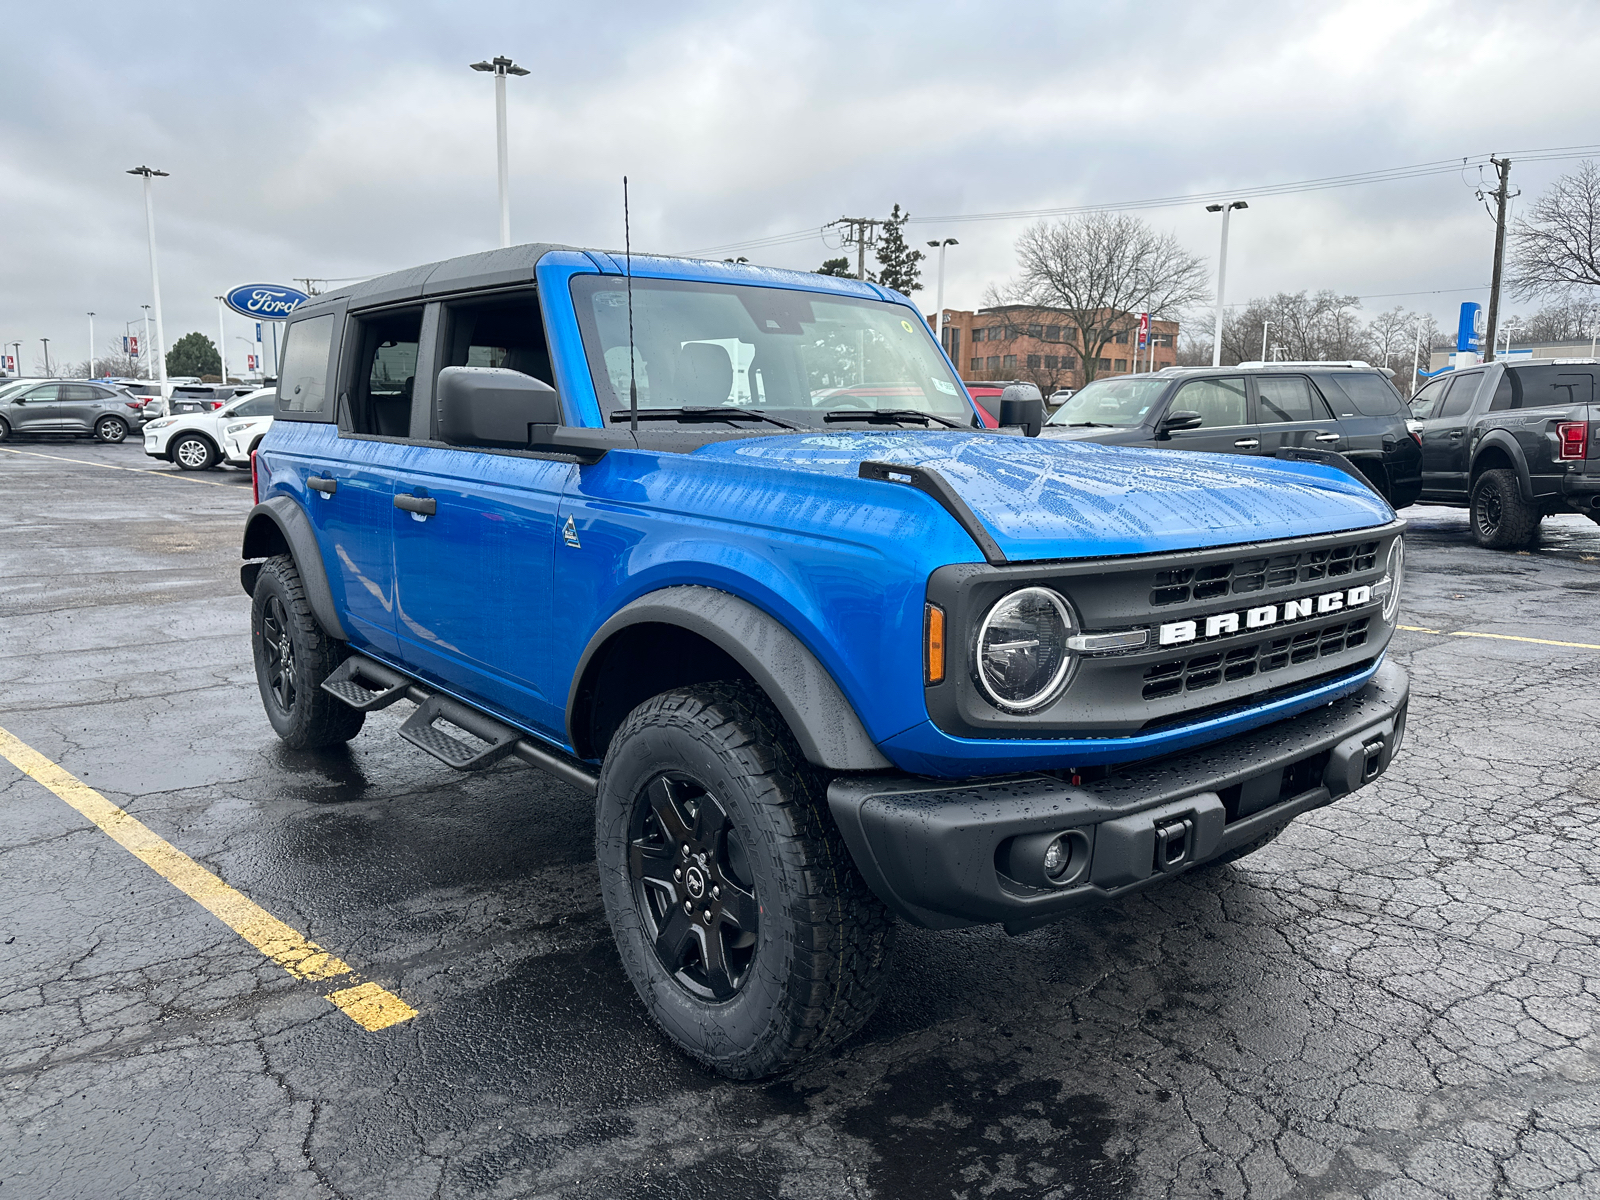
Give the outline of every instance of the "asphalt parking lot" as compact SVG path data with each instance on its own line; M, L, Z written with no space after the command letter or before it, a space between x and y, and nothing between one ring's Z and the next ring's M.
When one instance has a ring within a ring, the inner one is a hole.
M1599 866L1600 526L1575 516L1548 520L1539 550L1521 555L1477 550L1457 512L1415 508L1397 657L1412 674L1411 720L1402 756L1379 784L1302 820L1259 855L1022 939L989 928L940 934L902 929L889 994L868 1027L832 1059L767 1085L728 1084L682 1059L648 1023L618 964L598 898L588 800L520 765L462 777L393 736L409 705L376 714L347 751L295 754L279 745L259 708L236 565L249 476L225 470L187 476L123 447L63 441L0 447L0 729L136 819L117 839L57 793L0 760L0 1197L882 1197L1571 1197L1600 1195ZM341 960L338 976L288 971L193 899L214 875L226 901L263 911ZM324 998L363 989L378 1007ZM152 835L132 854L127 829Z

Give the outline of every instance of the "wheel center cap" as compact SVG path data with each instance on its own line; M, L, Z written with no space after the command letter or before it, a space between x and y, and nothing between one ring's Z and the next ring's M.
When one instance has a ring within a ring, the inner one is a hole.
M699 866L690 866L686 872L685 877L685 885L690 896L695 899L701 898L706 890L706 877Z

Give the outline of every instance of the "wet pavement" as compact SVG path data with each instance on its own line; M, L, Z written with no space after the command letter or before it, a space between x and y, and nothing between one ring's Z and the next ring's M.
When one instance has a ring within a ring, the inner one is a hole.
M291 977L43 787L0 760L0 1200L78 1197L963 1197L1592 1196L1600 1193L1599 743L1594 735L1600 651L1454 634L1600 643L1600 528L1581 517L1550 519L1533 554L1479 551L1456 511L1415 509L1402 623L1392 651L1412 675L1411 723L1402 756L1379 784L1299 821L1257 856L1016 940L992 929L939 933L902 929L888 994L869 1026L832 1058L774 1083L730 1085L680 1057L650 1025L619 967L599 902L588 800L520 765L462 777L393 736L409 705L374 715L348 750L299 755L280 748L259 708L236 565L249 477L225 470L186 477L125 447L59 441L0 448L0 726L63 766L260 905L417 1007L416 1018L370 1033L321 998L328 987Z

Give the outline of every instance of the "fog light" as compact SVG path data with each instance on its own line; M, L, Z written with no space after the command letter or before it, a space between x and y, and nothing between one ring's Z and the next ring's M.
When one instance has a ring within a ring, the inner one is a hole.
M1046 874L1056 880L1066 871L1071 859L1071 851L1064 835L1052 841L1045 852L1043 863Z
M1019 883L1042 889L1055 889L1075 886L1087 879L1093 850L1093 828L1089 827L1065 831L1023 835L1008 839L997 848L996 866L1000 873Z

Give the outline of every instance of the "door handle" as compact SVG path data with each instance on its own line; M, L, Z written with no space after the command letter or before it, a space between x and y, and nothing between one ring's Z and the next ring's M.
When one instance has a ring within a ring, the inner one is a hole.
M1453 430L1449 432L1449 437L1453 440L1459 439L1464 436L1464 430Z
M405 494L396 494L393 499L394 507L422 516L430 516L436 514L436 500L431 497L422 497Z
M337 489L337 483L335 479L312 476L307 476L306 483L308 487L326 496L334 494Z
M1252 449L1257 448L1260 444L1259 439L1253 438L1245 438L1234 441L1234 447L1242 449Z
M1321 442L1335 442L1340 439L1340 435L1335 432L1323 432L1316 435L1315 440Z

